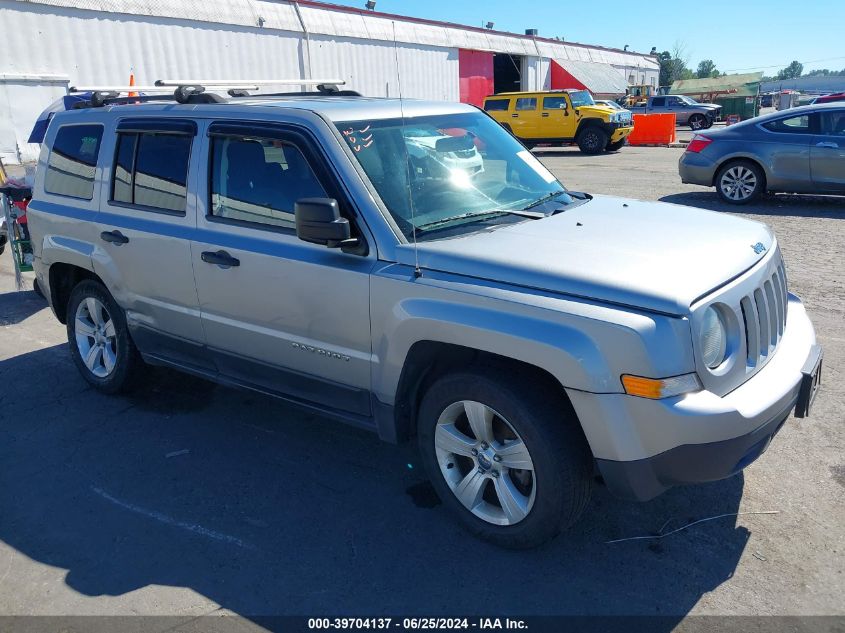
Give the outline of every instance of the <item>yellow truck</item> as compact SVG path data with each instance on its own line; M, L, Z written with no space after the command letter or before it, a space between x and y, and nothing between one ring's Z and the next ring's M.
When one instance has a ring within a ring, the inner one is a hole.
M558 145L576 143L584 154L597 154L603 151L618 151L633 128L631 113L596 104L589 92L585 90L552 90L554 91L501 93L485 97L484 110L529 148L542 144Z

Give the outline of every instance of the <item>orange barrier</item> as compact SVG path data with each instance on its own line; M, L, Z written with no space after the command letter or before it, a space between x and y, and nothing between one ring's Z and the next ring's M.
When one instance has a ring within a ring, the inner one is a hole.
M671 113L667 114L633 114L634 129L627 138L630 145L667 145L676 141L676 114Z

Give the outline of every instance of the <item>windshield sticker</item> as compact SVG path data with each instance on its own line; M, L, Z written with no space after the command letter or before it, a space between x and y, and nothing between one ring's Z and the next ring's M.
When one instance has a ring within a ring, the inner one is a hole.
M548 183L555 182L556 178L540 161L527 150L524 150L516 154L530 167Z
M357 130L353 128L342 130L342 134L350 145L354 152L358 153L365 149L369 148L373 143L373 133L367 134L371 127L372 126L368 125L362 129Z

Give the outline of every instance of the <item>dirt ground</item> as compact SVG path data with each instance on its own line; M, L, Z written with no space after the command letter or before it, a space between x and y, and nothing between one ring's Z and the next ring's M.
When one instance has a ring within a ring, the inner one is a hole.
M586 158L575 149L537 150L537 155L572 189L701 207L769 223L777 233L786 262L791 291L804 298L825 349L824 385L810 420L790 419L764 456L739 475L723 482L673 490L646 504L619 502L597 484L587 516L546 548L518 553L499 550L468 537L430 495L413 448L383 445L374 437L261 396L232 390L170 372L155 371L140 392L130 397L106 397L88 389L69 359L64 331L35 292L15 292L7 253L0 262L0 614L221 614L493 614L662 614L676 624L689 615L845 615L845 383L845 199L773 196L747 208L724 208L712 190L680 184L676 168L681 149L627 147L618 153ZM610 539L654 533L664 526L736 512L749 513L702 523L657 542L605 543Z

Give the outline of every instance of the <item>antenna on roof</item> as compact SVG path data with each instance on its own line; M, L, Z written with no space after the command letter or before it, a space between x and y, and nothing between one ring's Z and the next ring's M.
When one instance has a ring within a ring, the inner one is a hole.
M411 225L415 262L414 277L419 278L423 275L419 264L419 258L417 242L417 227L415 223L415 216L413 194L411 184L411 167L410 156L405 137L405 119L403 101L403 95L397 42L396 37L395 21L392 21L394 53L396 67L400 113L400 119L401 123L400 130L402 146L405 153L405 160L407 179L407 185L409 208L411 215Z

